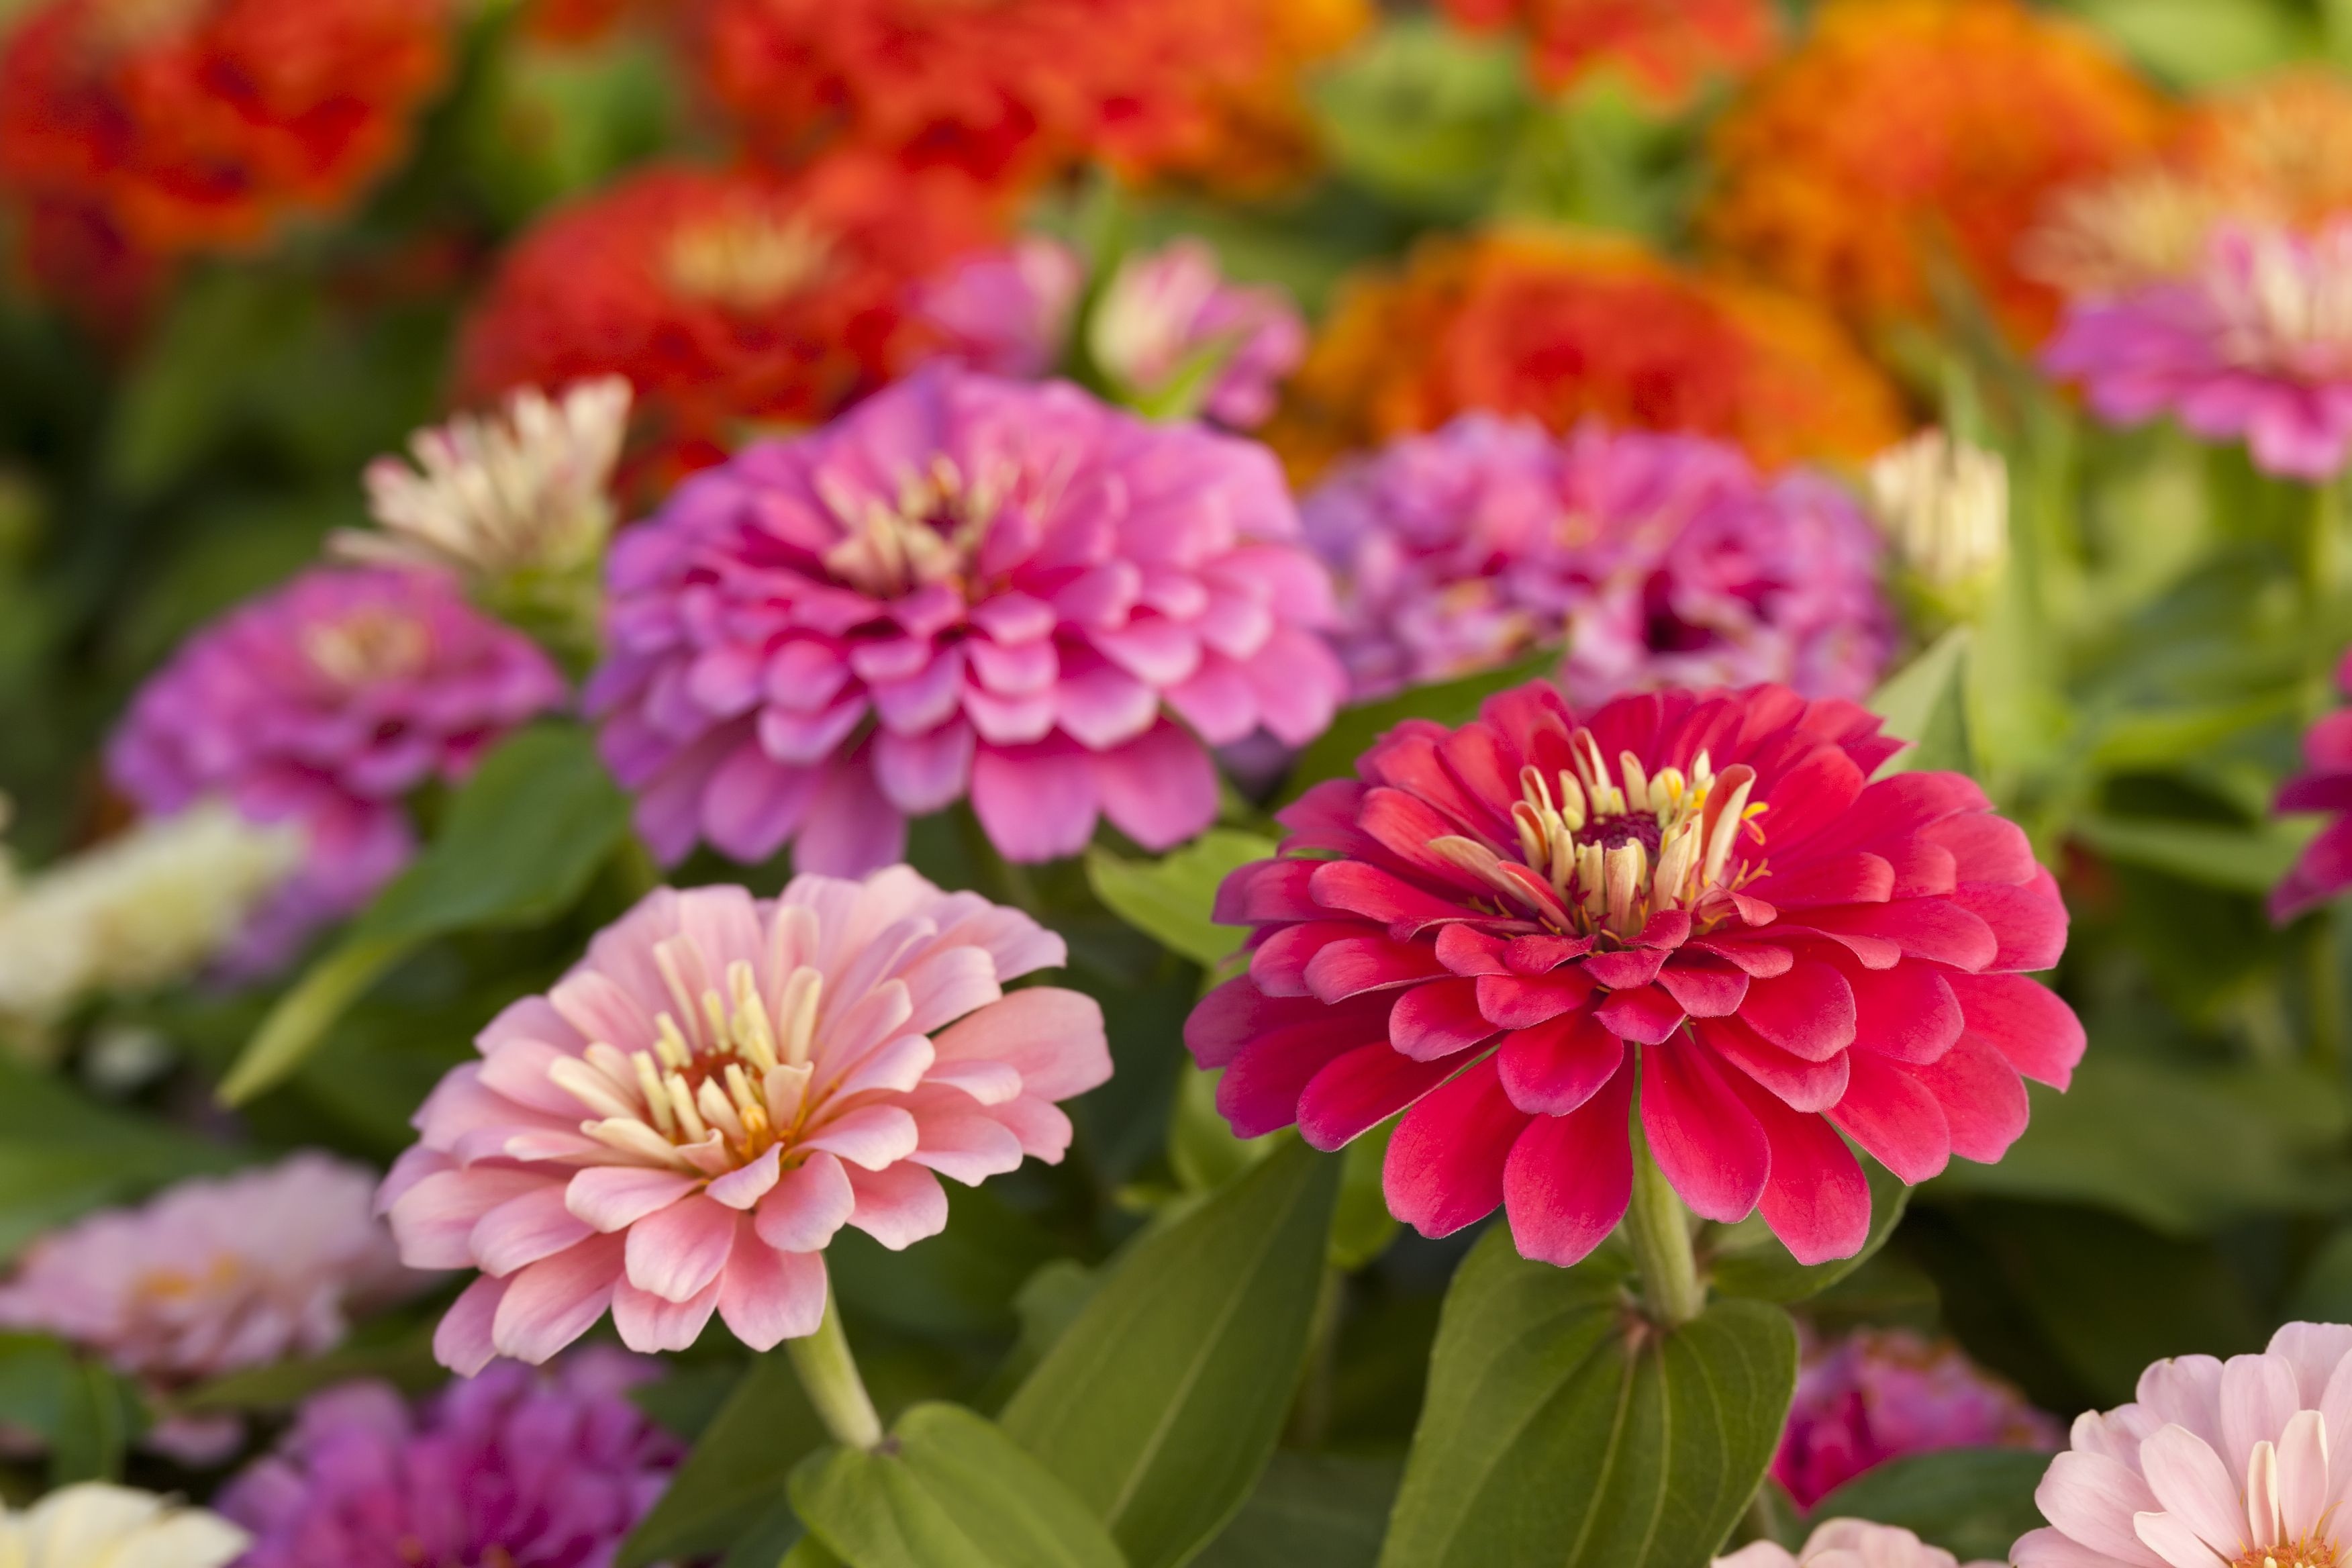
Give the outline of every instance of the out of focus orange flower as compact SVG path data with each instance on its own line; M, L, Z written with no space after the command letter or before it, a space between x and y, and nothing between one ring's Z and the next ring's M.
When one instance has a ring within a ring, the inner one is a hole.
M1701 216L1703 230L1718 249L1758 274L1872 321L1927 311L1930 247L1948 247L2012 334L2030 342L2045 331L2055 312L2055 295L2018 268L2018 245L2054 189L2116 168L2151 152L2168 130L2166 106L2084 28L2006 0L1828 0L1803 46L1764 72L1717 130L1718 182Z
M1905 428L1896 394L1829 317L1808 304L1754 286L1687 275L1625 241L1517 229L1423 242L1402 274L1361 278L1343 293L1266 436L1302 481L1343 453L1437 426L1470 409L1531 416L1561 432L1591 416L1622 426L1696 433L1736 441L1768 466L1802 458L1863 458L1888 446Z
M1618 68L1659 102L1678 103L1710 75L1744 75L1769 58L1780 27L1773 0L1444 0L1447 15L1465 26L1481 27L1517 23L1529 33L1538 79L1549 88L1566 87L1595 69Z
M51 0L21 17L0 54L0 183L37 209L88 214L131 248L162 256L255 244L287 215L337 208L403 151L414 114L445 73L449 14L436 0Z
M927 343L904 307L911 287L997 235L993 206L968 179L944 171L913 174L887 160L845 153L790 176L676 166L653 167L551 216L515 243L466 324L460 346L459 391L467 401L486 401L516 385L556 386L610 373L626 376L636 389L641 426L662 467L677 468L715 460L745 425L819 422L905 368Z

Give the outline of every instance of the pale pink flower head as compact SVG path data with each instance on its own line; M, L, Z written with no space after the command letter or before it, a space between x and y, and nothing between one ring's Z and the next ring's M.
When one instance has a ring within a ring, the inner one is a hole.
M1829 1521L1816 1528L1797 1553L1769 1541L1759 1541L1715 1561L1715 1568L1961 1568L1953 1553L1927 1543L1907 1529L1864 1521L1841 1519ZM1999 1568L1998 1564L1978 1562L1966 1568Z
M370 1210L375 1178L367 1171L315 1152L305 1151L267 1168L179 1183L142 1206L103 1211L36 1240L0 1292L0 1327L50 1332L100 1353L120 1371L163 1387L294 1357L323 1354L341 1342L355 1312L383 1303L425 1281L401 1267L390 1236Z
M940 338L942 356L979 372L1026 380L1049 374L1062 356L1085 280L1085 266L1076 252L1060 242L1042 237L1024 237L1010 246L968 257L941 277L917 289L913 312Z
M2053 373L2083 381L2091 407L2109 422L2130 425L2171 413L2191 434L2211 441L2244 440L2256 465L2275 475L2317 482L2341 472L2352 444L2352 218L2309 234L2228 223L2215 228L2200 270L2184 279L2156 282L2111 300L2086 300L2074 304L2043 357Z
M1025 916L970 893L944 893L903 866L857 882L803 874L772 901L731 887L656 890L592 942L586 958L547 994L513 1004L478 1037L482 1061L452 1070L417 1114L422 1142L400 1160L380 1195L411 1265L481 1270L440 1326L436 1350L446 1365L472 1373L498 1354L541 1363L611 1310L624 1343L647 1352L691 1345L715 1310L740 1340L760 1351L816 1330L826 1293L823 1250L845 1223L896 1249L939 1231L948 1215L939 1173L969 1184L1066 1152L1073 1128L1056 1103L1100 1084L1111 1071L1098 1005L1076 992L1043 986L1005 992L1004 982L1066 961L1064 942Z
M2221 1360L2197 1354L2157 1363L2141 1374L2135 1401L2105 1413L2086 1412L2074 1422L2069 1450L2057 1455L2036 1492L2036 1503L2052 1526L2024 1535L2011 1552L2020 1568L2334 1568L2352 1556L2352 1511L2343 1501L2352 1484L2352 1326L2295 1322L2279 1329L2264 1352Z
M2030 1405L2015 1389L1976 1367L1955 1344L1930 1342L1906 1331L1864 1329L1811 1351L1803 1365L1772 1473L1799 1506L1808 1509L1842 1484L1881 1463L1910 1454L1956 1447L2009 1447L2053 1450L2063 1444L2063 1431L2053 1418Z
M1261 447L1191 426L1152 426L1063 384L1024 384L935 366L876 395L823 431L758 445L685 484L658 516L624 534L612 556L609 655L589 689L607 763L638 798L638 828L664 859L678 859L699 837L738 860L761 861L793 838L798 868L856 876L900 857L908 816L940 810L967 795L995 847L1013 860L1051 859L1083 848L1101 815L1149 849L1171 848L1208 826L1216 810L1218 781L1207 749L1265 731L1298 745L1327 727L1345 680L1318 631L1333 614L1326 573L1297 542L1297 520L1277 465Z
M2318 719L2305 736L2305 770L2283 784L2274 805L2281 813L2328 813L2332 818L2311 841L2272 894L2269 912L2281 924L2329 900L2352 882L2352 709L2340 709ZM2336 671L2338 689L2352 692L2352 653L2347 653Z
M1274 411L1279 385L1304 360L1307 345L1307 329L1296 306L1279 287L1234 285L1223 278L1215 252L1199 239L1182 238L1155 252L1127 257L1105 288L1088 326L1089 348L1098 366L1133 401L1165 416L1198 413L1232 429L1253 429Z

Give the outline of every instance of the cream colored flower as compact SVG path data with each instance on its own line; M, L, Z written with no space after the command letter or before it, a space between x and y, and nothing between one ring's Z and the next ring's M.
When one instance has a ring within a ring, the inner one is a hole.
M120 1486L89 1481L53 1492L20 1514L0 1506L0 1568L221 1568L244 1551L250 1539L244 1531L207 1510L177 1506L170 1500Z
M1930 429L1880 455L1867 473L1872 500L1903 568L1916 587L1948 614L1964 617L1981 599L2005 566L2009 549L2009 480L2001 457Z

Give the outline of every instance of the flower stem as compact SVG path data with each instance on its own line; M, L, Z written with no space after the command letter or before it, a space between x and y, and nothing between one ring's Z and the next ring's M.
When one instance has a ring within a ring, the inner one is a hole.
M1706 1293L1699 1280L1687 1213L1644 1143L1636 1143L1632 1196L1626 1221L1651 1317L1669 1330L1697 1317L1705 1310Z
M830 1435L843 1447L869 1451L881 1446L886 1433L860 1375L842 1327L837 1302L828 1285L824 1316L815 1333L785 1342L784 1347L797 1377Z

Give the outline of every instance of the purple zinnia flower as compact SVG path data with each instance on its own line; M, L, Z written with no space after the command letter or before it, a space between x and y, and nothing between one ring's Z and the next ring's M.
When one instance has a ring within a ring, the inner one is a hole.
M607 762L638 797L638 827L663 859L678 859L699 837L738 860L760 861L794 837L799 869L855 877L901 858L907 816L939 810L968 794L986 833L1006 857L1032 862L1077 852L1102 815L1147 848L1166 849L1209 826L1218 784L1207 750L1265 731L1297 745L1327 726L1345 681L1318 631L1333 615L1326 571L1297 542L1298 521L1278 468L1263 447L1195 427L1150 426L1063 384L1028 385L935 366L877 395L824 429L792 440L761 442L682 486L660 514L622 536L610 563L610 653L589 687Z
M209 795L224 797L251 821L297 823L310 840L303 869L257 917L238 968L264 968L281 959L312 926L353 912L407 862L415 842L403 797L425 782L457 782L505 731L565 700L565 682L529 639L468 607L452 578L428 571L315 568L198 632L140 691L108 752L110 778L148 814L173 813Z
M256 1463L226 1489L217 1507L257 1536L240 1568L604 1568L667 1485L679 1448L626 1398L626 1389L652 1375L654 1364L615 1351L577 1352L551 1373L505 1363L457 1383L413 1411L387 1384L357 1383L310 1399L277 1453Z
M2352 443L2352 218L2309 235L2229 224L2215 230L2200 269L2188 279L2154 283L2114 299L2081 300L2071 307L2043 359L2053 373L2083 381L2091 407L2110 423L2134 424L2170 412L2194 435L2209 440L2244 440L2256 465L2275 475L2317 482L2341 471Z
M1871 689L1892 646L1892 617L1877 580L1881 539L1848 495L1825 479L1801 469L1767 481L1734 447L1694 437L1585 428L1556 440L1532 424L1470 414L1432 435L1406 438L1343 469L1304 502L1307 534L1340 580L1344 629L1337 639L1360 700L1496 666L1542 645L1566 644L1561 683L1573 701L1591 705L1625 691L1783 682L1808 697L1859 697Z
M1279 383L1297 368L1307 350L1307 334L1298 310L1278 287L1234 285L1224 280L1214 250L1200 240L1187 238L1124 261L1102 293L1089 326L1090 347L1097 363L1130 400L1165 417L1197 412L1231 429L1253 429L1273 414Z
M1072 248L1050 238L1028 237L1004 247L974 255L915 291L914 312L944 340L943 356L979 372L1033 380L1051 374L1061 356L1085 279L1085 267Z

